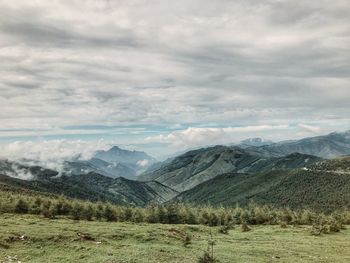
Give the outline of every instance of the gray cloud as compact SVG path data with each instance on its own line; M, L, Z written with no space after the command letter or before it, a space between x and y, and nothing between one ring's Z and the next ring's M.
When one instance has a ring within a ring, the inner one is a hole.
M21 129L26 136L26 129L62 132L60 127L91 125L162 125L187 127L277 125L332 126L339 129L349 129L350 73L350 4L347 0L324 1L207 1L199 0L170 2L133 0L129 1L43 1L0 1L0 106L0 121L3 129ZM8 132L0 132L0 136L9 136Z

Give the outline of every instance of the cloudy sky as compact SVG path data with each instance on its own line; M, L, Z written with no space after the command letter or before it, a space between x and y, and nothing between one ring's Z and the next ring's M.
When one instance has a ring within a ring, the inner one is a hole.
M51 0L0 0L0 142L7 149L33 148L33 144L47 147L48 142L69 146L78 143L77 149L86 143L97 147L111 142L127 147L146 150L156 156L203 145L236 142L242 139L259 136L276 141L311 136L350 129L350 4L348 0L319 1L291 0L238 0L234 1L186 0L168 1L114 0Z

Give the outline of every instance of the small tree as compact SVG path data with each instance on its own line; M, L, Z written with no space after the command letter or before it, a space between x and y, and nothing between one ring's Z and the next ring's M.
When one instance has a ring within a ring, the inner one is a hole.
M214 250L215 242L212 237L212 233L210 231L210 237L208 241L208 244L207 251L204 251L204 254L198 259L198 263L213 263L217 262L217 261L214 256Z
M179 212L178 208L176 204L171 204L167 207L168 223L171 224L177 224L181 223L180 221Z
M98 203L96 209L94 210L95 214L95 218L98 220L102 220L102 219L104 215L104 208L102 203Z
M186 233L185 234L182 241L183 241L183 243L184 247L188 247L188 244L189 246L192 242L192 236L190 234Z
M158 218L160 223L164 224L168 223L168 217L166 209L162 206L159 206L157 211L158 213Z
M246 224L248 223L243 222L241 225L241 231L243 232L247 232L251 230L251 228Z
M92 221L94 214L94 209L92 205L90 204L86 206L85 206L83 210L83 215L84 219L89 220L87 221Z
M117 220L117 216L115 210L108 204L105 206L104 213L103 217L108 221L115 221Z
M84 208L80 203L76 202L75 202L72 207L71 212L72 219L77 220L83 219L83 213Z
M28 212L29 208L27 202L22 199L19 199L16 204L15 207L15 213L26 214Z

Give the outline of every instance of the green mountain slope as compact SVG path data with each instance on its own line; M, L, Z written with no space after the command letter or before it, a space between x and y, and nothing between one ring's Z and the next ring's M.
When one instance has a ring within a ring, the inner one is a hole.
M127 179L121 177L117 178L113 178L92 172L85 174L59 175L57 172L37 166L31 167L5 161L0 161L0 184L7 185L47 193L62 194L70 197L95 201L109 201L118 204L128 204L140 206L144 206L151 202L161 203L167 201L175 196L177 192L158 182L140 182ZM27 175L26 180L22 179L23 174Z
M307 169L299 169L251 174L245 174L229 173L218 176L191 189L180 194L176 199L181 201L199 204L204 204L209 203L215 205L222 205L231 206L237 204L246 205L250 202L253 201L259 204L270 204L282 207L301 208L309 207L321 211L328 212L343 208L350 208L350 174L346 173L339 173L338 169L332 170L321 169L325 166L330 167L337 167L337 163L341 163L342 166L350 167L350 157L326 161L311 166Z
M320 158L314 156L298 154L294 154L284 157L272 157L260 154L252 150L242 149L238 147L215 146L192 151L190 151L171 160L158 167L139 176L138 180L154 180L179 191L189 190L199 184L216 177L221 174L231 172L256 172L273 170L278 169L288 169L302 167L321 160Z

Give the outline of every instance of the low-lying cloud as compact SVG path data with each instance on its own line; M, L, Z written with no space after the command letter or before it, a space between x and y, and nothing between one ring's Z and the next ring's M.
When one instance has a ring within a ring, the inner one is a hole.
M30 166L35 165L39 165L45 168L52 169L59 172L63 171L65 161L80 160L87 160L93 157L94 153L98 150L105 150L110 147L108 143L102 141L90 142L78 140L52 140L48 141L25 141L23 142L19 141L2 145L2 149L0 153L0 158L18 162Z
M23 180L30 180L34 178L33 174L30 171L30 170L19 166L18 164L14 163L12 163L10 169L3 169L1 172L5 174L7 176Z
M238 143L242 140L254 137L260 137L277 142L283 140L291 138L301 138L309 136L314 136L327 133L332 130L324 130L319 127L300 123L300 124L294 126L284 125L260 125L256 126L234 127L213 128L203 127L194 127L183 130L171 132L171 133L147 137L145 142L152 143L162 143L167 144L174 148L174 149L181 150L189 148L220 144L233 144Z

